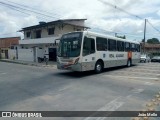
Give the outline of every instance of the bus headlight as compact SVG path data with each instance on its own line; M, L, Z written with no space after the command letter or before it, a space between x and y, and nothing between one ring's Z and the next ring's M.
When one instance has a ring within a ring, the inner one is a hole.
M75 64L77 64L79 60L79 58L77 58L74 63Z

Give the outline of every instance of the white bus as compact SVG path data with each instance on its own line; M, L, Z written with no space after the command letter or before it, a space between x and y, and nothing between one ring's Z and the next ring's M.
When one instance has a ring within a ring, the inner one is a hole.
M62 36L60 41L57 53L57 68L59 69L63 69L75 71L86 71L95 70L96 74L102 72L103 68L107 68L112 67L127 65L129 67L133 64L140 62L140 43L135 41L132 41L115 37L100 34L87 31L82 31L84 32L73 32L65 34Z

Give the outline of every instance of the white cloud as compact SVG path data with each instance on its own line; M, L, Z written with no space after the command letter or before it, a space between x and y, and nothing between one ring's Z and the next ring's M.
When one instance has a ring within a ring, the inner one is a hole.
M160 10L159 10L155 12L158 14L156 15L159 15L160 17Z
M24 1L18 0L12 0L12 1L20 4L24 4L31 7L36 9L40 9L44 11L50 11L48 12L41 12L42 14L46 14L52 16L52 18L45 17L44 21L50 21L61 18L87 18L86 25L92 27L90 28L95 27L111 31L114 31L134 34L138 34L143 36L144 22L144 20L140 20L136 18L118 10L108 5L106 5L102 3L97 0L54 0L35 0L31 1L25 0ZM150 19L155 27L160 28L160 21L158 17L156 16L160 14L159 8L160 2L159 0L154 0L150 1L146 0L112 0L109 1L105 0L105 1L118 6L119 7L129 12L142 17ZM13 31L15 32L19 30L24 27L26 27L32 25L38 24L39 21L42 21L42 17L41 19L36 17L34 13L28 13L31 15L26 15L22 13L8 9L4 7L0 9L0 26L3 26L3 28L0 28L0 32L3 33L8 33ZM148 25L149 29L148 28L147 32L155 33L155 31Z

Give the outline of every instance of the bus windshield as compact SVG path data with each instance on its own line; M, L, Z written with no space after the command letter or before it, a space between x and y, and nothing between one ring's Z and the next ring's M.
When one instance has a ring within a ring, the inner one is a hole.
M71 33L63 35L60 41L58 49L58 57L78 57L80 55L80 51L82 38L82 32L77 32L75 33Z

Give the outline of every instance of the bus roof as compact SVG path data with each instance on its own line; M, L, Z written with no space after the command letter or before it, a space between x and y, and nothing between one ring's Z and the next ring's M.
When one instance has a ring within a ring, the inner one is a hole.
M109 35L99 33L88 31L75 31L73 32L69 32L69 33L73 33L76 32L74 33L79 32L83 32L85 36L86 35L90 35L98 37L102 37L116 40L127 42L133 43L140 44L140 42L126 39L119 38ZM68 34L68 33L64 33L67 34Z
M140 42L126 39L119 38L109 35L99 33L88 31L83 31L83 33L87 35L87 34L99 37L102 37L116 40L127 42L135 43L140 44Z

